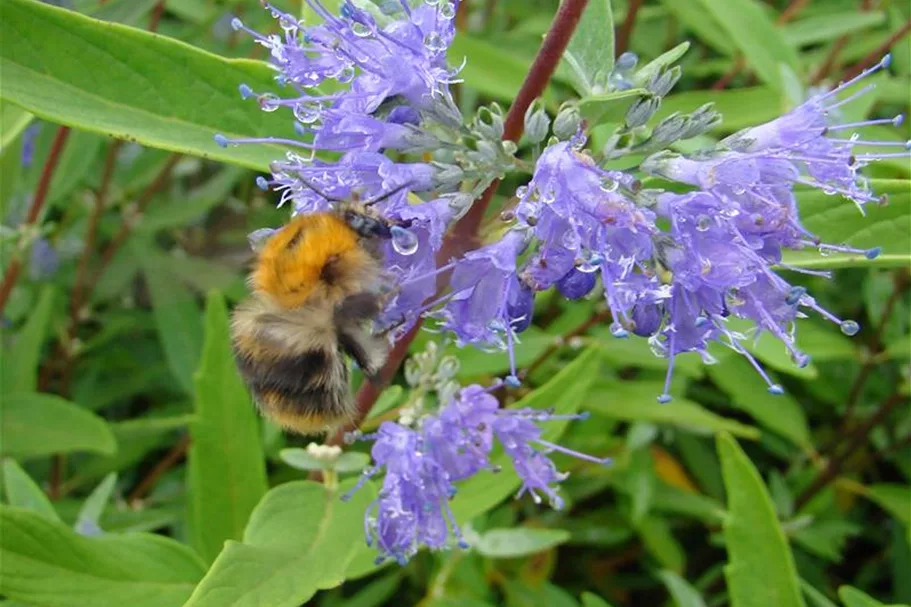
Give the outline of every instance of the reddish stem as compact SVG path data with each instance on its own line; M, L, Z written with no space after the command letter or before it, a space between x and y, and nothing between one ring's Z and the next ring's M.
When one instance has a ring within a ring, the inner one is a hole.
M851 68L844 73L843 79L848 80L859 74L865 69L877 63L894 45L911 32L911 20L908 20L900 29L895 32L884 42Z
M619 55L628 50L632 33L638 12L644 0L631 0L628 10L623 23L617 32L615 50L616 54Z
M51 182L61 154L70 133L70 127L60 126L57 131L44 166L25 221L25 226L30 226L36 223L46 201ZM8 299L14 287L22 268L22 260L17 254L10 262L0 287L0 313L4 309Z

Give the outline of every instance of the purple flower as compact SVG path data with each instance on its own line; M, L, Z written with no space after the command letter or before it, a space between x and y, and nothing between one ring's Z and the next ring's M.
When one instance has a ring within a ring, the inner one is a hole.
M452 538L459 547L467 547L448 503L457 491L456 483L483 471L496 472L500 469L490 461L495 441L500 443L522 481L518 496L529 492L537 503L542 492L554 507L559 508L564 504L557 491L558 485L568 475L558 471L547 453L558 451L602 465L610 462L563 448L543 439L539 423L553 420L584 419L585 415L556 415L552 412L530 409L499 409L497 400L484 387L473 385L463 389L435 414L424 416L416 430L391 422L384 422L375 435L363 437L375 441L371 452L374 462L348 496L370 478L385 469L385 474L379 496L366 512L365 523L368 544L375 544L380 552L378 562L388 557L404 563L422 546L434 549L447 548Z

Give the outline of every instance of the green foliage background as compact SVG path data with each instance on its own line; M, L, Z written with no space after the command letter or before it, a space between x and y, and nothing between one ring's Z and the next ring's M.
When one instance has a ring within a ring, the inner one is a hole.
M864 326L853 340L815 317L800 322L800 342L815 362L798 370L777 343L760 340L753 351L787 389L786 396L771 396L745 360L719 350L716 366L681 356L670 405L655 403L666 362L653 356L644 340L615 340L604 325L589 326L598 300L569 303L552 293L540 295L535 324L524 336L518 363L536 366L524 388L506 396L527 406L593 413L588 422L550 425L550 439L617 462L607 469L560 457L567 507L558 513L512 496L519 485L514 473L481 474L464 484L452 506L473 548L418 556L409 565L378 568L363 541L361 518L376 489L369 486L345 504L338 499L366 458L351 453L338 489L307 480L306 464L281 450L305 444L257 418L231 361L226 311L245 294L246 233L284 221L270 196L253 187L254 174L283 152L265 145L219 149L211 136L287 135L290 121L238 99L240 81L264 91L272 77L260 49L227 27L232 11L260 31L274 26L255 0L74 0L65 12L30 0L0 0L0 212L4 272L19 263L23 270L4 310L0 431L4 504L0 508L0 606L279 606L590 607L650 605L764 607L865 607L911 603L911 409L909 405L911 214L911 169L906 158L871 166L875 189L891 199L862 218L850 203L816 192L799 197L806 227L830 241L885 249L876 260L800 254L790 260L835 272L835 279L798 278L827 308ZM638 8L630 46L646 62L677 46L685 77L661 107L660 117L714 101L726 120L717 133L686 143L686 150L705 145L733 130L773 118L805 97L808 85L835 79L908 28L908 4L886 0L648 0ZM513 100L556 9L555 0L471 0L449 57L468 57L457 99L468 116L481 103ZM593 0L543 101L552 111L575 94L593 132L623 113L627 96L600 94L595 83L612 67L615 28L622 30L631 2ZM893 73L875 76L877 89L852 106L850 118L909 111L911 45L906 35L893 43ZM446 347L460 359L460 381L488 381L508 367L504 356ZM49 155L61 138L58 123L70 127L38 222L22 224ZM368 428L408 397L399 384L386 391ZM907 140L909 131L875 127L869 138ZM31 166L22 165L23 146L35 146ZM283 0L276 5L300 13L302 2ZM411 348L418 353L434 335L422 335Z

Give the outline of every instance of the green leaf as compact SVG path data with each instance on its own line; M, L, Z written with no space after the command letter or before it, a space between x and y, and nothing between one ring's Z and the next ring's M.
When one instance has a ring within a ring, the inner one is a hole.
M286 448L279 451L279 457L290 466L297 469L310 471L319 470L334 470L340 473L347 473L361 471L370 463L370 456L365 453L351 451L343 453L334 461L328 461L313 456L306 449L296 448Z
M578 104L579 111L582 118L592 125L597 125L607 123L617 123L621 122L634 101L649 93L644 89L629 89L629 90L590 95L582 98Z
M784 87L780 66L785 65L796 73L800 72L798 56L793 47L787 44L781 32L770 19L768 14L756 0L699 0L702 4L717 21L733 43L744 55L748 63L753 67L760 79L779 91L783 91Z
M8 148L30 124L35 117L21 108L13 104L5 102L0 102L0 155L4 155Z
M194 297L188 289L173 279L173 275L165 270L165 264L155 257L145 257L143 261L145 269L145 275L151 299L154 319L169 368L183 390L188 393L193 393L193 373L199 363L203 337L199 308Z
M525 408L544 409L553 407L557 414L573 414L586 404L593 404L588 398L590 386L602 361L597 348L589 348L565 367L549 381L516 403L514 408ZM487 511L514 493L519 488L521 481L514 471L507 455L501 453L494 457L492 463L501 466L502 471L496 473L482 472L461 484L451 507L457 520L461 523ZM544 422L542 439L552 442L558 440L567 425L568 420Z
M653 516L647 516L635 525L635 530L640 537L646 549L663 567L682 574L685 568L686 555L682 546L673 535L669 519Z
M699 591L683 578L673 571L667 570L662 570L657 573L659 578L665 586L673 599L677 607L705 607L705 603Z
M800 583L801 588L811 607L838 607L835 603L828 599L825 594L824 594L815 588L808 582L805 579L801 578Z
M838 588L838 596L845 605L845 607L884 607L883 603L871 597L859 589L845 585Z
M208 562L216 558L226 540L241 538L251 512L267 489L264 459L260 437L258 419L245 386L238 373L231 348L228 316L223 297L213 292L207 299L205 318L205 343L199 369L195 376L196 395L195 404L197 420L191 427L191 445L188 457L189 522L191 531L191 543Z
M828 195L822 191L802 189L797 191L803 225L824 242L847 245L863 249L882 247L882 253L872 261L861 255L835 254L824 256L813 250L786 252L783 263L816 269L828 269L858 266L905 266L911 263L911 232L907 228L911 218L911 181L895 179L874 179L869 183L874 194L888 196L888 205L865 204L866 216L862 216L854 204L838 196Z
M349 483L337 492L327 490L320 484L304 481L283 484L269 491L254 511L241 543L229 541L184 607L244 607L255 605L274 607L296 607L306 602L317 590L337 585L343 580L346 567L363 543L363 519L367 507L376 494L369 483L357 491L348 502L343 502L340 497Z
M676 397L669 403L658 403L656 397L663 392L663 384L655 382L635 381L637 382L602 382L595 393L598 397L591 400L589 407L593 413L611 419L626 421L643 421L676 426L696 433L703 434L725 431L744 438L756 439L761 435L757 429L717 415L692 401Z
M104 138L94 133L80 130L72 130L65 143L54 171L47 197L47 204L61 203L67 201L82 184L88 179L89 171L103 146ZM26 182L32 189L36 188L40 180L44 165L43 161L48 155L58 131L57 125L46 124L34 142L36 160L27 171Z
M614 27L612 10L610 0L592 0L587 5L563 55L563 61L568 67L568 77L571 83L580 96L590 95L597 90L605 91L608 77L614 65Z
M885 13L877 11L862 12L854 11L823 13L783 25L781 31L784 38L791 46L798 47L821 43L849 34L883 24L886 20Z
M702 6L701 0L660 0L668 12L675 17L701 40L718 52L724 55L731 56L736 52L736 48L729 34L719 23L717 19Z
M657 483L657 479L654 468L654 461L651 453L646 447L632 451L626 477L626 486L631 498L631 510L630 517L634 525L639 523L645 516L651 507Z
M787 109L779 92L770 87L751 87L718 91L695 90L671 94L662 100L662 104L653 121L656 122L676 112L688 113L707 103L713 103L715 108L724 118L715 130L730 132L762 123L774 119Z
M377 418L396 407L400 404L404 390L401 385L391 385L384 390L377 400L375 404L365 418L369 420Z
M112 0L102 4L89 13L94 18L112 22L122 23L128 25L136 25L140 19L149 13L154 6L158 3L158 0Z
M106 508L115 487L117 479L117 472L112 472L105 476L105 477L86 499L81 508L77 517L75 528L77 531L90 530L94 531L100 528L99 522Z
M729 559L725 572L732 607L767 607L772 604L781 607L806 607L799 589L799 581L793 557L784 533L777 519L772 501L759 473L733 438L726 434L717 436L717 448L722 469L727 498L728 514L723 524L723 534Z
M894 483L879 483L865 487L861 494L880 506L907 527L911 524L911 486Z
M768 331L762 332L759 337L755 338L755 324L745 319L732 318L728 326L729 330L740 333L749 337L741 342L742 346L762 363L775 370L802 379L814 379L818 377L819 369L811 362L802 368L791 360L790 353L783 343Z
M5 395L0 413L0 436L2 440L0 447L4 454L24 458L30 458L77 451L89 451L111 455L116 449L116 442L110 429L104 420L92 413L56 395L23 392Z
M581 596L582 606L585 607L612 607L609 603L600 597L592 593L588 592L583 592Z
M14 508L0 507L0 559L4 563L0 578L0 593L9 598L46 607L82 607L89 604L95 607L172 607L183 604L204 572L202 561L186 547L170 538L145 534L107 535L91 538L82 537L61 523L50 521L38 514Z
M14 460L10 458L5 458L2 465L3 473L3 483L7 502L12 506L33 512L51 521L60 521L60 518L47 496L22 467Z
M714 383L723 391L731 397L729 404L746 412L764 426L806 449L813 447L806 416L800 404L790 394L773 395L768 392L766 384L745 358L734 355L726 357L716 364L707 366L706 370Z
M502 47L482 39L458 31L448 51L448 60L455 65L459 65L464 57L466 62L458 77L465 80L467 86L487 95L506 100L514 99L522 84L531 66L531 58L520 56ZM554 97L549 87L542 96L548 101Z
M4 349L0 368L0 394L35 391L37 387L37 381L42 348L49 326L53 309L54 287L49 285L42 290L37 303L31 311L25 324L12 339L12 346Z
M248 145L224 149L214 143L213 136L219 132L229 137L293 136L290 114L262 112L256 103L241 100L236 88L243 82L259 92L274 89L273 72L262 62L246 60L228 60L169 38L126 26L104 22L31 0L6 0L0 28L0 68L5 76L1 96L44 119L73 127L125 139L153 147L205 157L262 170L267 169L270 161L284 156L284 149L274 145Z
M691 46L689 41L685 41L665 52L637 70L635 74L634 83L644 87L653 77L670 68L680 59L684 56Z
M480 538L472 547L483 556L490 558L514 558L526 556L547 550L569 541L571 534L567 531L559 529L551 529L520 527L521 528L498 529L490 530L482 534Z

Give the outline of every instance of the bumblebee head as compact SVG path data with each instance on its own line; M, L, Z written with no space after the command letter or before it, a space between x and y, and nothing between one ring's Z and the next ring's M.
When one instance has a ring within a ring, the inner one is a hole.
M388 222L381 218L370 213L352 208L348 208L342 211L342 217L346 224L355 232L363 238L377 238L388 239L392 237L391 227Z

